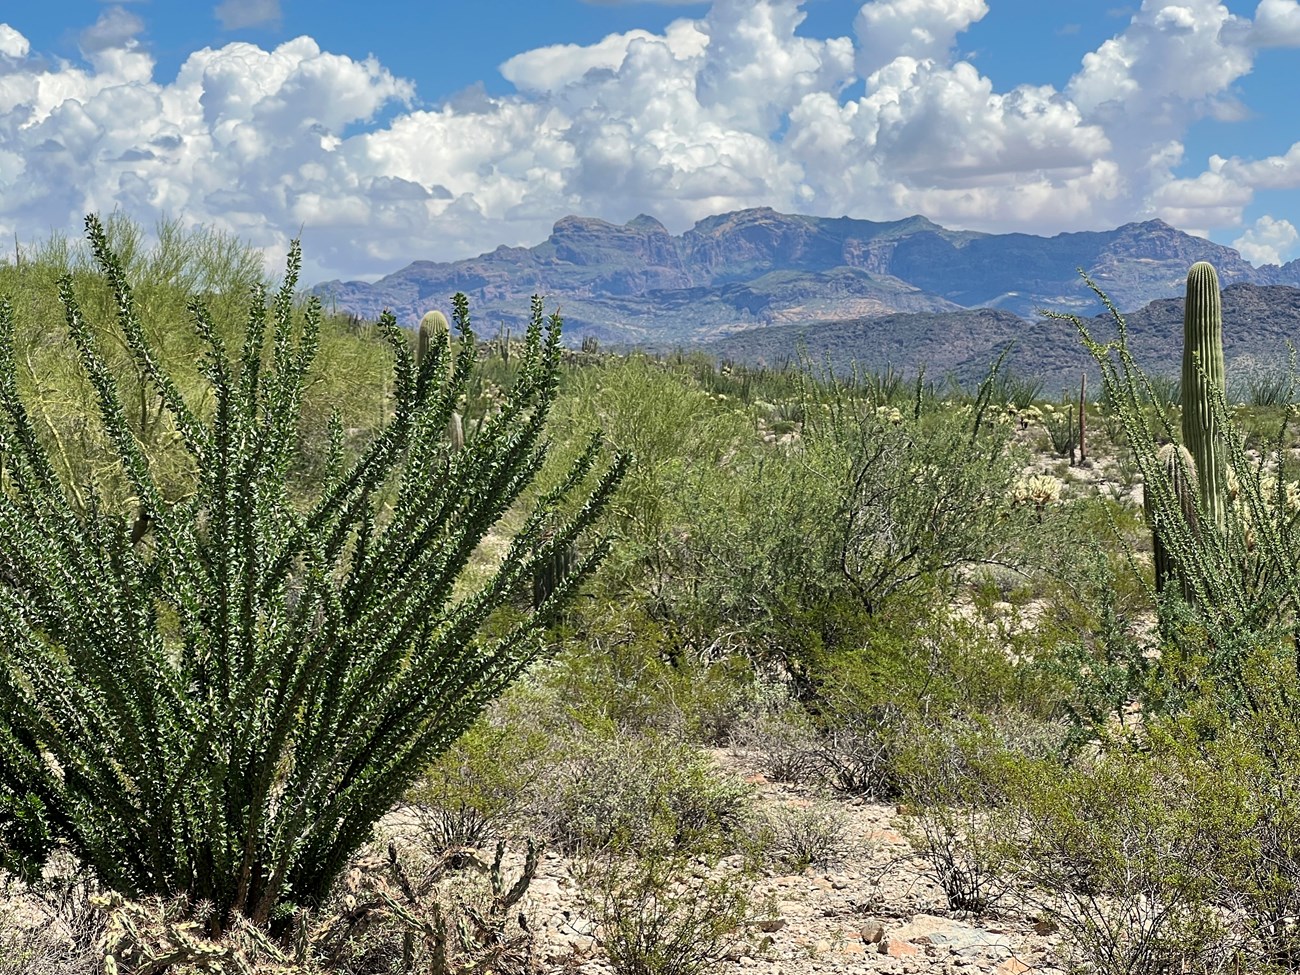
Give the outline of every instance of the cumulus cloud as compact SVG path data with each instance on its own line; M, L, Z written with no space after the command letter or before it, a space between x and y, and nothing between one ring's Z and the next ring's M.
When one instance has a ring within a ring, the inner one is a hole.
M858 66L863 76L867 76L899 57L923 59L946 60L958 35L987 14L989 8L985 0L872 0L861 7L855 22L859 46Z
M278 23L281 18L280 0L223 0L214 8L214 15L224 30L235 30L247 27Z
M1295 0L1261 0L1255 14L1251 36L1251 42L1257 47L1291 47L1300 46L1300 4Z
M1294 226L1287 220L1265 216L1258 219L1254 225L1233 242L1233 246L1240 252L1245 259L1257 265L1268 264L1281 264L1293 253L1300 236Z
M136 16L114 6L80 37L86 64L38 61L20 32L0 23L0 236L74 226L84 212L122 207L146 223L161 214L218 224L273 252L304 226L310 276L373 276L416 258L446 259L543 238L556 218L572 212L623 220L647 211L678 232L706 215L761 204L792 211L891 219L919 212L949 226L1041 232L1103 227L1156 215L1185 228L1238 227L1257 189L1300 186L1300 144L1271 159L1213 157L1200 175L1183 177L1185 132L1195 120L1239 113L1233 90L1261 47L1295 43L1293 0L1262 0L1252 22L1212 0L1145 0L1082 65L1064 89L1032 84L1002 89L956 52L961 33L988 14L987 0L868 0L851 26L852 36L813 38L801 34L806 0L714 0L702 16L680 18L662 31L632 30L585 45L556 45L522 52L499 67L517 91L500 97L479 89L435 107L414 108L415 88L376 62L331 54L304 36L270 49L240 42L195 51L172 80L158 80ZM226 0L215 9L227 27L279 14L274 0ZM1291 248L1280 222L1246 230L1241 239L1258 256Z
M0 55L12 59L21 59L28 55L30 48L30 44L26 37L8 25L0 23Z

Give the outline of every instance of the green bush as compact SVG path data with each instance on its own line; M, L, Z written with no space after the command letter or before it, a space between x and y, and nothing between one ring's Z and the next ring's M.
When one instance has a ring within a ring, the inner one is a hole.
M760 846L770 859L791 870L802 871L810 867L824 868L840 863L852 846L848 818L836 803L820 800L792 800L764 812L757 824Z
M97 402L97 421L115 454L116 480L130 486L130 507L88 483L76 504L19 393L12 305L0 302L0 450L5 460L0 494L0 630L5 648L0 674L0 841L8 861L34 869L52 842L64 843L110 887L131 897L183 895L214 906L209 926L218 932L239 916L283 925L296 905L316 905L377 821L421 773L538 654L537 632L605 552L599 543L537 612L521 613L508 604L556 550L579 540L606 505L625 469L621 460L596 478L597 444L580 453L567 480L537 500L483 585L465 592L458 582L477 548L544 463L544 425L555 394L560 355L558 318L546 329L536 300L519 378L503 407L459 453L446 450L440 437L473 369L473 355L460 353L448 378L445 346L413 367L407 338L389 318L381 325L397 364L389 422L350 462L336 450L320 493L301 504L289 491L307 379L318 345L320 310L295 314L298 247L269 309L255 293L238 354L231 357L202 301L192 304L207 397L193 402L179 389L144 335L136 299L99 221L86 224L116 323L91 326L70 276L58 283L67 326ZM99 352L105 330L116 336L163 412L189 473L188 488L169 496L160 485L126 410L132 387ZM470 337L467 306L457 299L457 324Z
M750 790L743 783L715 771L708 759L694 747L673 737L650 734L630 738L610 728L604 733L583 732L559 744L549 760L549 770L534 792L531 815L543 834L561 848L574 852L610 851L616 854L639 854L652 849L701 854L741 843Z
M985 418L979 407L939 408L911 418L873 412L862 415L838 439L840 449L848 452L848 479L841 500L839 559L851 588L868 613L876 613L891 600L950 580L957 569L978 565L1021 565L1025 562L1024 542L1033 536L1032 518L1012 505L1011 490L1022 466L1011 446L1010 425Z
M836 569L834 545L843 472L823 469L823 456L797 445L786 447L762 443L754 411L723 395L706 392L692 376L638 356L579 371L565 387L567 421L577 430L598 422L616 446L634 454L638 462L619 496L621 540L619 553L603 572L608 599L621 602L633 593L644 614L670 631L678 651L713 660L736 652L763 661L797 658L823 638L818 622L835 620L834 603L844 587Z
M998 634L986 625L952 615L947 606L919 598L882 616L859 648L828 656L819 668L814 704L823 732L821 756L837 789L886 799L898 796L903 788L903 764L910 749L933 728L969 724L986 717L1007 729L1007 744L1033 753L1050 752L1062 745L1065 730L1060 721L1059 681L1025 653L1015 660Z
M659 851L637 859L606 858L587 862L578 876L588 910L598 923L597 938L616 975L703 975L712 971L745 941L748 923L752 918L752 883L743 876L694 876L687 862Z
M904 822L904 833L943 891L950 909L980 914L995 907L1014 890L1014 866L1020 837L1018 809L1005 801L1007 763L1023 756L1024 742L1008 742L1005 725L1001 730L988 721L978 720L962 725L949 725L917 731L899 758L901 791L910 815Z
M627 735L658 734L707 745L723 743L755 693L754 670L744 658L729 656L706 661L683 651L680 634L673 627L645 616L635 607L614 607L600 600L599 618L589 618L578 631L565 637L563 651L535 673L534 686L546 696L546 708L561 709L582 725L618 728ZM589 611L577 615L592 617L597 613Z

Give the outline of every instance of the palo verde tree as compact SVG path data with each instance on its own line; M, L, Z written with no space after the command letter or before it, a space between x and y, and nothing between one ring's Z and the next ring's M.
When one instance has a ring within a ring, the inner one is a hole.
M543 428L556 391L561 320L545 320L535 298L518 378L502 406L454 451L444 437L475 364L466 299L454 299L458 352L444 336L414 362L406 335L388 315L380 322L396 363L391 417L365 445L347 452L337 425L325 480L306 500L290 488L303 396L322 326L318 305L294 300L301 254L295 241L282 285L271 298L256 288L239 352L229 353L202 302L191 302L193 323L204 343L207 397L184 396L145 340L130 286L97 218L88 217L86 234L117 309L114 330L163 404L179 446L193 462L188 492L166 498L132 428L123 394L67 277L59 293L70 333L131 496L128 507L92 491L85 506L73 505L23 404L15 374L12 309L0 302L0 849L8 867L35 869L55 844L67 846L107 886L128 896L177 895L213 905L211 927L218 932L237 914L271 924L319 901L375 824L417 777L538 654L540 629L603 557L604 539L581 545L626 470L625 457L604 465L595 436L555 487L530 489L548 452ZM482 540L512 510L513 540L490 571L465 576ZM576 546L585 550L537 607L524 609L534 576Z

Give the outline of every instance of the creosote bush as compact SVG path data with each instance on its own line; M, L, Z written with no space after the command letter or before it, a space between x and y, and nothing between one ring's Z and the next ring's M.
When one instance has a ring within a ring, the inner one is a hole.
M109 888L131 898L183 896L212 906L205 926L217 934L242 918L283 931L297 909L317 905L376 823L421 773L540 652L538 632L606 552L603 541L593 544L536 610L514 603L555 553L584 539L626 470L622 456L598 473L599 440L591 439L564 475L517 516L518 527L492 571L469 587L460 582L475 551L534 479L546 456L545 424L558 387L560 321L535 302L517 376L502 405L458 452L448 450L442 435L475 367L467 303L458 295L453 317L464 340L449 372L445 341L413 366L408 338L388 316L380 324L396 365L388 417L374 438L348 450L338 429L320 489L304 500L290 493L307 377L319 344L321 317L316 303L297 308L298 245L291 248L285 280L271 300L255 289L239 348L231 354L202 299L189 305L202 353L203 397L184 396L143 332L137 298L96 217L87 218L87 235L108 294L113 323L92 325L70 276L57 285L67 328L95 397L97 424L113 451L125 499L86 483L76 504L18 390L12 306L0 302L0 643L0 847L6 867L33 875L55 845L64 845ZM106 327L129 352L131 366L187 463L184 490L163 492L131 422L123 379L101 351Z

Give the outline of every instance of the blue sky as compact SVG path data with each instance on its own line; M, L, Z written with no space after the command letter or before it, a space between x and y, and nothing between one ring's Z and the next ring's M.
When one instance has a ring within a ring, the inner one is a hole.
M789 211L890 220L919 212L949 227L1052 234L1156 217L1238 248L1256 264L1300 258L1300 119L1292 108L1300 76L1300 4L1295 0L1155 0L1087 6L1044 0L717 0L699 3L478 0L471 4L318 0L134 0L50 0L0 11L0 236L30 240L77 228L84 212L120 208L148 225L165 216L222 226L276 255L301 227L311 277L375 277L415 259L449 259L543 239L556 219L572 212L620 222L647 211L678 233L708 214L762 204Z

